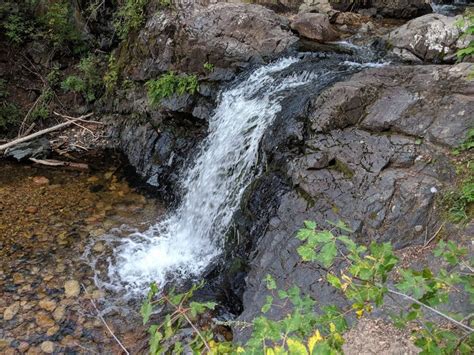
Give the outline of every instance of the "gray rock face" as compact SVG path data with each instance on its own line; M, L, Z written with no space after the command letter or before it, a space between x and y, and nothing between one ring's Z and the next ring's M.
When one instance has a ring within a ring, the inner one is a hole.
M203 9L196 9L193 14L185 19L183 23L186 41L180 44L179 50L182 54L186 54L187 58L183 64L190 69L200 69L205 62L215 63L222 67L243 66L247 63L262 63L289 49L298 40L288 29L287 19L277 15L271 10L258 5L219 3Z
M453 61L457 49L465 47L470 39L466 37L461 38L462 31L456 24L460 17L449 17L438 14L430 14L412 20L388 34L386 38L394 53L410 61L417 61L438 62Z
M303 13L295 16L291 23L291 28L297 32L302 36L306 38L320 42L325 42L334 41L339 38L339 34L333 27L330 23L328 16L324 14L314 13Z
M298 38L289 31L288 21L271 10L259 5L222 3L218 3L205 7L196 5L182 10L178 15L171 12L161 11L148 20L144 28L139 34L136 40L122 48L127 58L135 58L132 62L127 65L127 71L134 80L146 80L168 70L177 70L185 72L203 72L203 64L212 63L216 69L222 68L234 70L244 67L250 63L262 63L288 50L297 42Z
M247 279L247 287L243 301L244 310L239 320L253 319L264 303L267 290L262 281L267 273L273 275L279 287L286 288L295 284L322 304L344 304L334 289L326 283L323 270L301 262L296 250L300 243L295 234L302 226L304 220L315 220L321 228L327 227L325 220L344 220L355 232L355 236L360 242L379 241L391 241L397 248L422 242L425 237L433 234L439 222L435 201L438 192L451 183L455 170L446 157L446 147L452 147L464 140L468 128L474 124L474 82L465 80L473 65L461 64L451 67L435 66L389 67L368 69L334 85L312 100L305 116L311 126L311 134L305 142L301 152L288 159L288 179L292 188L281 197L275 214L270 219L266 230L258 241ZM269 317L281 318L286 312L275 306ZM243 333L236 332L237 340ZM252 198L263 199L255 194Z
M429 0L371 0L372 7L376 8L378 13L379 14L385 17L400 18L412 18L433 12Z
M427 14L432 12L429 0L363 0L359 1L347 0L330 0L331 5L336 9L342 11L347 11L359 8L362 9L373 8L377 14L385 17L396 18L402 18L407 19Z

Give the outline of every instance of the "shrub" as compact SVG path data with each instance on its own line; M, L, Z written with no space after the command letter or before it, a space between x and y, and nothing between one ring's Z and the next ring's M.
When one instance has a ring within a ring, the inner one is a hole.
M143 24L145 20L145 6L149 0L124 0L122 5L119 8L114 17L114 26L116 30L118 37L123 40L127 38L130 33L140 28Z
M80 76L74 75L68 76L61 84L61 88L64 90L82 94L89 103L100 97L103 92L104 85L102 80L101 71L102 62L98 56L96 56L91 54L86 57L82 58L80 62L77 66L80 72Z
M463 29L463 36L474 36L474 11L470 10L466 10L466 12L461 20L457 25ZM463 58L474 54L474 40L470 40L470 41L466 47L458 50L456 54L457 54L458 60L462 60Z
M158 105L161 101L163 99L170 97L175 94L182 95L186 93L193 94L198 90L198 80L196 75L176 75L173 71L163 75L159 79L153 80L149 80L146 84L149 102L153 105Z
M0 79L0 132L5 132L11 128L19 123L21 118L21 113L18 107L13 103L7 100L9 94L7 87L7 81Z
M119 69L118 64L116 58L113 54L111 54L108 59L108 64L106 73L104 75L103 80L105 87L107 93L111 93L116 87L118 82L119 76Z
M9 40L13 43L17 45L22 44L34 31L32 23L20 14L12 14L7 17L8 18L4 21L3 26L5 30L5 34Z
M472 301L474 296L472 264L467 255L467 249L460 248L453 242L440 242L433 255L442 259L448 268L441 268L436 272L430 269L416 270L409 268L396 268L399 262L389 243L371 243L369 247L359 245L343 233L351 232L343 222L335 223L333 230L318 230L315 222L306 221L304 227L296 235L303 243L297 250L304 262L316 263L327 270L327 282L342 293L351 304L346 310L340 310L334 306L323 307L318 315L314 311L315 301L300 292L296 285L286 290L279 289L274 279L268 274L265 280L269 294L261 310L265 315L273 306L291 308L286 317L280 320L270 320L264 315L255 318L251 323L229 322L223 324L252 328L252 335L246 343L240 346L227 341L218 341L209 325L198 327L200 315L213 310L216 304L191 301L196 287L185 293L164 295L157 298L158 290L154 284L141 308L144 324L148 322L155 306L169 312L162 323L150 325L150 354L181 353L185 347L178 339L183 340L182 329L191 327L193 330L185 345L195 353L226 354L234 353L257 354L341 354L344 341L342 334L347 328L347 318L354 314L359 319L376 307L383 307L385 296L389 295L410 303L409 308L401 307L399 314L392 316L396 326L403 327L410 323L418 325L412 333L416 346L422 350L421 354L472 354L474 344L474 329L459 319L470 320L464 314L448 315L435 308L449 302L449 293L453 290L459 292L462 285ZM440 317L450 324L434 323L432 315ZM400 276L395 281L390 277L396 269ZM459 265L464 265L467 272L457 270ZM336 259L341 261L335 266Z
M54 47L58 48L67 44L74 44L74 51L79 52L85 49L81 46L82 42L82 37L80 32L76 28L73 22L73 16L69 1L65 0L54 2L49 5L46 14L41 18L45 30L44 34L45 38L49 40Z

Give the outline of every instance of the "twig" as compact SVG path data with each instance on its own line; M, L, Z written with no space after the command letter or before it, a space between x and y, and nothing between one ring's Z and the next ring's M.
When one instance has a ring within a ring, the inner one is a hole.
M0 151L2 151L6 149L21 143L28 141L46 134L56 130L62 129L62 128L66 127L75 122L76 121L68 121L48 128L20 138L14 139L14 140L2 145L0 145Z
M32 158L29 158L29 160L35 163L47 166L56 167L66 167L74 169L83 170L88 170L89 166L87 164L81 163L68 162L49 159L51 160L44 160Z
M17 144L25 142L33 139L56 130L63 128L69 125L78 122L76 121L90 122L84 119L93 115L93 113L89 113L89 114L81 116L76 118L72 118L68 121L48 128L34 133L30 135L18 138L6 144L0 145L0 151L2 151ZM95 121L91 121L91 123L95 123ZM57 114L61 117L62 115Z
M55 111L52 113L60 117L70 120L75 120L87 123L89 123L101 125L105 125L105 123L103 122L91 120L85 120L85 118L89 117L94 114L92 113L90 113L86 115L78 117L73 117L66 115L61 114Z
M388 288L388 292L402 297L411 301L423 307L444 318L464 329L470 332L474 332L474 329L462 323L443 313L425 304L410 296L392 289Z
M39 96L30 108L27 113L23 119L19 129L17 137L21 137L23 134L24 136L23 131L24 127L31 113L34 109L38 103L42 98L40 94Z
M90 298L90 301L97 313L98 318L101 320L109 332L122 349L125 353L125 354L130 355L129 351L128 351L120 341L115 335L108 325L105 320L100 313L100 312L92 298ZM88 293L84 285L82 283L81 286L82 286L87 296L88 294Z
M423 245L422 250L427 248L428 246L431 242L432 241L436 238L439 233L444 226L445 225L445 221L438 229L435 233L429 240L425 242L424 247Z
M180 313L185 317L186 320L196 332L203 342L205 346L209 353L212 353L212 351L204 337L203 337L201 333L192 322L189 318L185 312Z

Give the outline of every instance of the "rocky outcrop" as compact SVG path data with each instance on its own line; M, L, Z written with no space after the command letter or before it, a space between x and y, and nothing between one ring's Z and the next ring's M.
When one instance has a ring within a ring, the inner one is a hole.
M287 179L291 188L282 194L274 213L258 241L247 279L247 287L243 300L244 311L239 320L249 320L259 313L268 291L262 281L267 273L273 275L279 287L285 288L295 284L317 301L319 305L330 304L341 305L343 301L325 281L324 270L301 262L296 250L300 243L295 234L302 226L304 220L314 220L324 229L327 221L344 220L355 231L354 235L360 242L379 241L391 241L397 248L423 242L427 235L433 235L440 222L435 200L444 187L451 184L455 173L454 167L446 157L446 151L464 140L468 129L474 122L474 83L465 79L472 69L467 63L450 67L440 66L388 67L368 69L330 87L311 101L303 119L311 127L300 151L287 158ZM253 200L265 201L266 191L276 192L267 186L265 190L255 190L249 201L251 206ZM278 318L285 315L287 310L274 307L268 316ZM236 332L236 338L242 337L242 333ZM274 155L275 151L268 151L267 155ZM267 206L258 206L265 211ZM299 136L305 136L304 129Z
M314 13L303 13L295 16L291 23L291 28L300 34L299 35L308 39L313 40L320 42L325 42L334 41L339 38L339 34L333 27L330 23L328 16L324 14Z
M377 13L382 16L386 17L399 18L412 18L433 12L429 0L371 0L371 6L377 9Z
M449 62L455 60L455 53L459 48L463 48L468 44L470 39L466 37L461 37L462 31L457 24L461 17L449 17L438 14L429 14L410 21L390 33L386 36L389 46L394 53L406 60L417 62L425 61L430 62Z
M358 9L374 9L374 13L384 17L408 19L427 14L432 12L432 9L428 0L360 0L356 1L352 0L329 0L334 9L342 11L346 11Z
M204 72L203 65L207 63L213 64L216 69L214 76L227 77L222 71L229 70L233 72L250 64L263 63L289 50L299 39L289 31L288 21L271 10L259 5L222 3L217 3L208 7L196 6L184 9L177 14L170 11L161 11L154 14L148 21L135 40L128 43L121 50L122 61L125 65L125 70L133 80L148 80L167 70L176 70L186 72ZM126 62L127 58L133 58L133 62Z

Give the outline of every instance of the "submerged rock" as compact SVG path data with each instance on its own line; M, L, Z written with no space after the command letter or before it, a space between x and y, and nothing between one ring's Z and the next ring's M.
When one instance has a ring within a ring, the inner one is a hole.
M429 14L410 21L388 34L386 38L390 47L392 52L404 59L413 62L419 61L432 62L452 62L455 58L455 54L458 49L463 48L469 43L470 37L462 37L462 29L457 25L462 16L450 17L438 14Z

